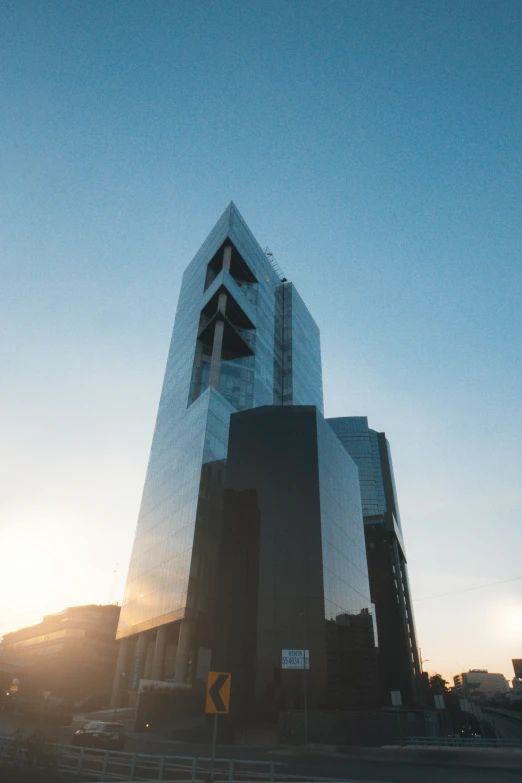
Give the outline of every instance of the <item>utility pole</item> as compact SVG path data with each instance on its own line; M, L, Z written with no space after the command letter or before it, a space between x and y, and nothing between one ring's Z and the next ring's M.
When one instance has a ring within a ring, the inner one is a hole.
M305 744L308 744L308 717L307 694L307 615L305 611L301 616L303 619L303 636L304 640L303 657L303 681L304 703L304 736Z
M303 651L303 674L304 684L303 682L304 690L304 730L305 744L308 744L308 721L307 698L307 681L306 658L306 654L307 650L306 651L306 645ZM306 644L306 638L305 640L305 646Z

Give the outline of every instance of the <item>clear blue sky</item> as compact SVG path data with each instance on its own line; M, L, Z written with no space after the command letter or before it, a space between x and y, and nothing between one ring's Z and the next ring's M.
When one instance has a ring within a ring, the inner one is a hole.
M182 272L227 204L233 198L261 244L268 245L309 306L322 332L326 415L368 415L372 427L386 432L392 445L413 593L416 599L522 575L521 408L521 252L522 2L339 1L127 2L4 2L0 6L0 172L3 190L0 223L2 352L1 633L71 604L121 599ZM449 674L474 666L510 673L510 657L522 657L522 580L498 587L415 603L418 631L427 668Z

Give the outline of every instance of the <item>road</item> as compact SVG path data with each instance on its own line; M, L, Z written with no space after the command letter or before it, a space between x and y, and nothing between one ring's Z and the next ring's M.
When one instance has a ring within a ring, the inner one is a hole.
M522 739L522 720L515 718L511 718L507 712L500 710L485 708L481 708L490 725L495 729L498 736L510 739Z
M312 752L301 756L288 766L292 774L304 774L313 776L338 778L357 781L387 783L518 783L522 780L522 755L519 769L503 768L495 761L492 767L485 766L485 761L478 756L466 760L449 756L440 757L436 752L399 749L392 755L383 749L372 749L371 753L363 752L360 756L356 753L347 758L337 757L333 754L316 754Z
M436 749L422 750L410 748L357 748L338 750L332 747L317 748L277 747L268 748L233 746L219 746L218 755L222 758L272 760L285 763L287 774L299 776L310 776L368 783L522 783L522 752L490 750L476 750ZM194 756L204 757L209 755L209 745L174 742L158 736L143 734L130 734L126 751L152 754ZM53 742L70 743L72 730L67 727L44 726L44 732ZM11 735L19 725L20 718L0 712L0 735ZM31 730L32 726L27 726L26 730Z

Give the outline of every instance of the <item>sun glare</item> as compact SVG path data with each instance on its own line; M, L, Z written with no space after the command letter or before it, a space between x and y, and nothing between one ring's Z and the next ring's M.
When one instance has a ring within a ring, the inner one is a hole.
M512 639L518 639L522 641L522 605L513 605L505 608L500 615L500 624L503 635Z
M64 522L40 518L38 522L18 519L3 537L4 556L0 576L0 590L2 595L9 596L2 609L2 621L3 631L17 629L25 624L39 622L44 614L61 610L60 596L64 595L64 586L71 581L74 557L68 537L64 535Z

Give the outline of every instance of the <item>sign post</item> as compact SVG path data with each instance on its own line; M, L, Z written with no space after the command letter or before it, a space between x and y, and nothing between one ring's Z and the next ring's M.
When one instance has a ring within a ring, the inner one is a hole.
M303 673L304 708L304 733L305 745L308 741L308 725L307 702L307 671L310 667L310 658L308 649L302 650L282 650L282 669L302 669Z
M303 676L304 698L304 733L305 745L309 744L308 743L308 725L307 702L307 668L306 664L308 660L306 655L309 651L304 649L303 660Z
M399 709L402 705L402 700L401 691L391 691L391 696L392 706L396 707L398 722L400 743L402 747L402 727L400 715L400 709Z
M217 741L217 723L219 714L228 714L230 705L230 696L231 674L222 672L209 672L208 676L206 702L206 714L214 714L214 721L212 747L210 777L213 782L216 745Z
M445 725L446 721L445 716L445 707L444 696L441 694L434 694L434 704L437 711L440 711L440 719L441 721L443 734L447 734L448 727Z
M218 713L215 713L214 716L213 737L212 741L211 762L210 775L210 779L211 783L214 779L214 772L215 756L217 737Z

